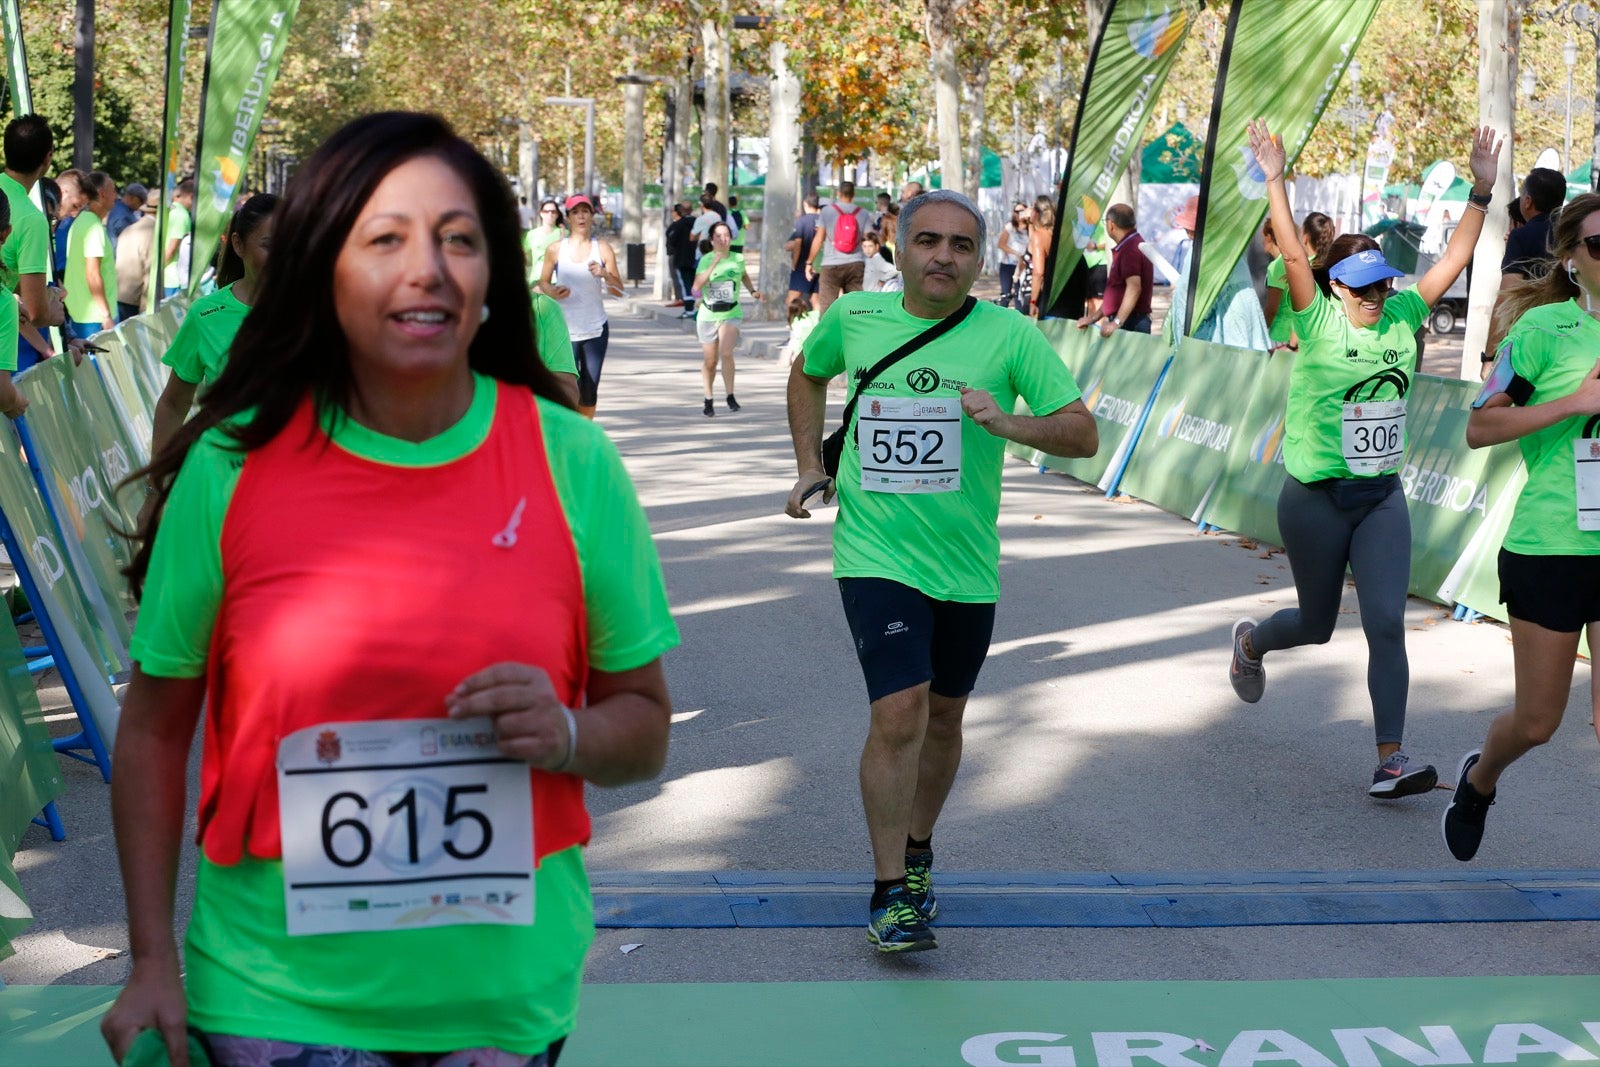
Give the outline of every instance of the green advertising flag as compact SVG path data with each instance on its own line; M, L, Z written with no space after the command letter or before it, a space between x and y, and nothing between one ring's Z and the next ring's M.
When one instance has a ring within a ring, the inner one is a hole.
M196 292L229 217L259 129L269 92L277 74L299 0L215 0L203 103L195 198L195 226L187 292Z
M163 175L146 291L145 311L154 310L158 305L163 290L168 214L182 169L179 127L182 103L182 89L187 59L192 0L171 0L169 11L169 28L166 58L166 81L162 138Z
M7 84L10 90L14 117L33 113L31 87L22 32L19 0L0 0L0 17L3 21L7 63Z
M1147 118L1198 11L1196 0L1112 0L1085 72L1082 95L1070 145L1069 161L1063 178L1051 255L1045 267L1043 307L1052 308L1078 266L1119 180L1136 154Z
M1329 101L1378 6L1378 0L1234 0L1222 53L1206 148L1198 216L1189 277L1188 322L1183 324L1185 335L1204 318L1221 293L1236 262L1249 246L1268 209L1264 177L1248 146L1246 122L1260 117L1282 138L1288 164L1293 165Z

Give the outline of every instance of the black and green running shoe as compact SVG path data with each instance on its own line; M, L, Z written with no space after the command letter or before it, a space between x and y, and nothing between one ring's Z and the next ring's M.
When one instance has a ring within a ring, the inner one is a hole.
M882 952L903 952L928 950L937 948L936 938L920 911L911 903L907 887L896 884L886 892L878 905L871 908L868 926L868 940Z
M922 914L925 920L930 923L937 917L938 903L933 891L931 873L933 855L931 851L908 851L905 856L906 883L911 902Z

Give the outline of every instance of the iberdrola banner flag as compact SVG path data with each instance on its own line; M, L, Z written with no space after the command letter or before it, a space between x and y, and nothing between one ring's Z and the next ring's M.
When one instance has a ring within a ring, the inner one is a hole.
M1089 244L1122 174L1136 157L1147 118L1200 6L1193 0L1112 0L1087 65L1058 206L1056 228L1049 263L1035 267L1046 271L1043 283L1044 309L1051 309L1074 274L1084 273L1083 250Z
M24 44L23 40L19 0L0 0L0 18L3 22L7 64L6 68L7 84L10 92L14 118L33 113L33 104Z
M1188 321L1181 326L1186 337L1217 299L1240 256L1245 252L1267 211L1264 175L1249 149L1245 123L1263 117L1274 134L1281 134L1288 164L1292 167L1333 94L1377 8L1379 0L1233 0L1223 49L1203 164L1197 227L1190 262Z
M261 122L268 95L277 74L299 0L215 0L201 115L201 135L195 197L195 226L188 291L193 294L211 260L230 214Z
M169 11L169 32L166 57L166 83L162 137L162 154L165 161L160 196L160 208L156 216L157 231L153 242L146 296L146 310L155 310L163 289L161 280L165 269L165 252L168 242L168 215L182 170L182 153L179 126L189 38L188 33L193 4L191 0L171 0Z

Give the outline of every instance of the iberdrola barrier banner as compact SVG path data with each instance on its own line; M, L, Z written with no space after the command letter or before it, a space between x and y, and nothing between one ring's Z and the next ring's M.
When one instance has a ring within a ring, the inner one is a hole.
M1121 459L1165 365L1168 355L1167 349L1149 345L1147 336L1118 330L1106 339L1093 329L1080 330L1070 319L1049 319L1038 324L1077 381L1086 406L1096 418L1100 447L1094 456L1083 458L1061 458L1017 445L1008 446L1008 452L1026 461L1108 489L1108 478Z
M1412 526L1410 593L1450 603L1453 574L1465 574L1461 560L1477 542L1481 531L1503 501L1514 500L1520 453L1514 443L1473 451L1464 442L1469 404L1480 388L1474 383L1419 374L1407 400L1408 447L1399 474ZM1260 373L1228 455L1226 473L1201 517L1206 523L1273 544L1282 544L1275 505L1286 474L1283 464L1284 411L1293 356L1287 351L1272 356ZM1492 540L1497 550L1504 527L1502 523Z
M188 292L194 294L213 256L231 212L261 121L271 87L275 80L300 0L215 0L201 116L201 135L195 197L195 225Z
M1245 399L1268 356L1264 353L1199 342L1186 337L1174 351L1172 361L1121 483L1124 492L1169 511L1199 522L1228 467L1228 457L1234 438L1244 432ZM1164 348L1158 338L1140 336L1147 348Z
M1222 291L1235 264L1248 247L1267 210L1264 176L1248 147L1246 122L1263 117L1275 134L1281 134L1288 162L1292 167L1328 103L1379 3L1373 0L1234 0L1222 53L1203 165L1199 212L1190 268L1187 333L1206 315Z
M1112 0L1087 65L1061 190L1051 255L1047 264L1034 266L1045 271L1043 289L1045 310L1054 307L1072 275L1083 270L1083 249L1091 240L1119 180L1137 152L1146 120L1199 8L1195 0Z
M1466 446L1465 433L1471 402L1482 389L1479 383L1419 374L1407 398L1407 449L1400 474L1412 526L1411 593L1435 599L1478 532L1503 502L1514 503L1516 474L1521 465L1520 449L1514 441L1478 450ZM1496 551L1505 530L1495 540Z
M1457 603L1502 622L1508 622L1508 612L1500 597L1498 574L1498 555L1515 510L1516 501L1526 483L1526 467L1519 462L1495 503L1437 591L1427 595L1443 603Z
M1287 475L1283 457L1286 403L1295 354L1285 348L1264 361L1257 375L1236 434L1230 440L1224 476L1202 517L1206 523L1275 545L1282 543L1277 517L1277 500Z
M163 289L162 280L165 268L165 251L169 239L167 233L168 215L182 171L182 150L179 130L182 102L182 91L187 61L192 0L171 0L169 11L169 27L166 56L166 74L162 142L163 174L146 292L145 311L155 310Z
M4 32L6 52L6 75L15 117L33 113L33 104L26 55L22 32L19 0L0 0L0 29Z

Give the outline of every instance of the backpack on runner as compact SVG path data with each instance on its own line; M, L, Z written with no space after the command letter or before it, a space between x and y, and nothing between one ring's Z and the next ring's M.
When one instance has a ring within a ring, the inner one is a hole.
M833 246L836 251L843 254L853 254L858 250L860 235L858 216L861 209L857 207L853 211L846 213L836 205L835 209L838 217L833 234Z

